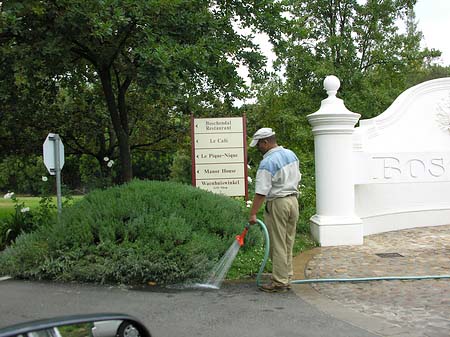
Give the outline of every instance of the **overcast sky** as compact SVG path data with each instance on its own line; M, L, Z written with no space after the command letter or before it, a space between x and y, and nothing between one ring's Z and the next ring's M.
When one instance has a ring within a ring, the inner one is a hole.
M424 35L423 47L434 48L442 51L442 65L450 65L450 40L449 36L450 32L450 0L418 0L415 7L416 19L418 22L418 28Z

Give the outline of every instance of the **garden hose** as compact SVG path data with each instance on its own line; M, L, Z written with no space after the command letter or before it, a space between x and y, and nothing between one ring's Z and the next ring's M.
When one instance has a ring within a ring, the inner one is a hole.
M422 276L391 276L371 277L349 278L332 278L314 279L310 279L292 280L291 284L323 283L342 282L358 282L373 281L396 280L413 280L436 279L450 279L450 275L426 275ZM256 278L256 283L259 288L261 285L261 277L267 262L269 256L270 246L270 241L266 225L262 221L257 218L257 223L259 224L262 231L264 235L265 241L265 252L263 260ZM247 224L244 236L249 225Z

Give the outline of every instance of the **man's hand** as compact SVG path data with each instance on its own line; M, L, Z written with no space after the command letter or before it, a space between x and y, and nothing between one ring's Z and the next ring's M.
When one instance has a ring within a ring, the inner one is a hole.
M255 194L253 201L251 211L250 209L250 214L248 222L252 225L256 223L257 222L257 218L256 215L258 211L263 204L265 200L265 195L257 194Z

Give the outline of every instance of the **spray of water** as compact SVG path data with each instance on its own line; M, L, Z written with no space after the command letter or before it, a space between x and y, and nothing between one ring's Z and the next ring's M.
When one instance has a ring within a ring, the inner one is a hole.
M201 284L197 284L198 287L215 289L219 289L238 252L240 248L238 241L234 241L227 251L221 259L216 265L212 271L208 279L205 283Z

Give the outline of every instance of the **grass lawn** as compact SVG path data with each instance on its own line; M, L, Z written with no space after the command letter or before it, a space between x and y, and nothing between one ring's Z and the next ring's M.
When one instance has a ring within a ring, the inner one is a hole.
M0 219L2 219L9 216L8 215L15 213L14 212L14 204L13 200L1 198L0 201ZM25 206L26 207L30 207L31 210L38 208L40 199L40 197L18 196L16 196L19 203L24 202ZM75 196L73 197L74 201L78 200L82 198L82 196ZM56 207L56 195L53 199L55 205Z

